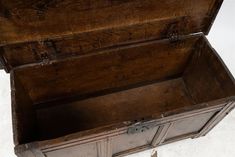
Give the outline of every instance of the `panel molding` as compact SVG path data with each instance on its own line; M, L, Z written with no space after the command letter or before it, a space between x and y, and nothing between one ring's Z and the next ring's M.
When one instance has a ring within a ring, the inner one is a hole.
M155 147L160 144L165 140L167 134L172 126L174 122L170 122L172 123L167 123L163 125L161 125L159 129L157 131L151 143L152 146Z
M203 127L199 133L195 136L192 138L197 138L203 136L204 136L216 126L228 113L232 111L232 108L233 110L235 106L235 102L229 102L222 110L209 120L207 124Z
M75 134L72 136L68 135L66 138L62 137L55 140L43 141L35 142L38 143L39 147L42 151L44 153L60 149L88 143L100 141L105 139L109 137L109 138L122 135L122 134L126 134L128 128L132 126L132 125L128 126L125 126L118 129L107 131L109 132L102 132L95 134L89 133L91 134L82 137L80 133ZM162 118L157 118L153 120L150 120L149 123L155 123L159 126L164 125L173 121L174 121L185 118L194 116L199 114L206 113L214 111L220 111L225 106L224 101L226 100L222 99L220 101L212 102L213 104L212 106L208 107L209 105L205 104L201 104L198 109L191 111L187 109L176 115L162 115Z
M114 154L112 157L122 157L132 154L140 152L154 148L153 146L149 145L143 145L145 146L140 146L135 148L124 151L123 151L119 153Z
M186 111L176 115L162 116L162 118L149 121L152 123L156 123L156 124L159 128L157 129L155 134L150 144L132 149L119 153L112 155L112 137L119 136L123 134L126 134L128 127L124 127L114 130L108 132L104 132L94 135L85 136L81 138L77 138L72 140L68 138L66 141L63 137L63 139L60 138L61 142L60 143L56 143L52 141L46 142L47 143L41 142L37 142L36 141L37 145L35 145L30 148L24 149L25 152L21 151L20 153L16 153L20 155L21 154L25 153L30 157L45 157L44 153L57 150L60 149L70 147L77 145L95 142L97 149L97 156L100 157L109 157L116 156L114 157L124 156L128 154L132 154L140 151L137 150L145 150L149 149L154 148L157 146L165 144L165 139L169 130L176 120L182 119L193 116L214 111L220 112L221 110L225 110L225 107L229 107L228 110L233 108L230 108L231 104L230 105L222 104L217 105L217 103L216 102L213 106L207 107L206 106L202 104L202 106L198 109L193 111L189 111L185 110ZM48 144L46 146L40 147L44 144ZM195 133L194 135L190 136L191 138L195 136ZM22 145L23 148L26 145ZM31 149L33 148L37 149L35 150ZM174 141L178 141L177 139ZM224 102L223 100L220 101ZM171 141L168 142L171 143ZM201 107L204 106L203 108ZM187 138L189 137L184 137Z
M96 143L97 149L97 151L98 157L112 157L112 143L110 139L111 138L106 138L108 139L105 139Z
M171 143L183 140L191 138L195 136L196 135L198 134L196 133L190 133L190 134L179 136L175 138L173 138L166 140L157 146L159 146L166 145Z

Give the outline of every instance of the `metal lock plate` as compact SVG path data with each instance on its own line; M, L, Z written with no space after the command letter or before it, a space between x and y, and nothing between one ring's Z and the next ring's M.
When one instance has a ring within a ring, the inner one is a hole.
M132 134L144 132L153 128L157 126L157 123L152 121L150 122L141 122L137 123L132 126L129 127L127 131L128 134Z

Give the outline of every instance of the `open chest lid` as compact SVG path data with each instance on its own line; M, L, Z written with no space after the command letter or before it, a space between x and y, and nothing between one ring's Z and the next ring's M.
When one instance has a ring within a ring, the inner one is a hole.
M0 50L1 68L4 68L7 72L16 67L27 64L43 62L46 63L50 60L77 55L81 55L96 50L118 45L148 40L170 38L174 38L175 36L186 35L201 32L207 35L221 5L223 0L75 0L54 0L50 1L46 0L2 0L0 4Z

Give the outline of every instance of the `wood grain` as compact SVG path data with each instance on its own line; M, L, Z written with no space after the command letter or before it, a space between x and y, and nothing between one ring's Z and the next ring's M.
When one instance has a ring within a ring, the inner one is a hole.
M181 39L180 41L174 42L167 40L157 40L149 41L109 48L101 51L88 53L83 55L71 58L66 58L54 61L47 65L33 64L19 67L13 70L11 75L18 76L13 79L17 90L18 99L28 100L24 98L28 95L29 103L22 103L18 106L18 100L14 105L22 109L19 114L25 110L29 111L23 119L15 118L19 122L18 126L26 126L24 131L16 136L21 143L37 140L48 140L73 133L86 131L98 128L120 124L142 121L144 119L158 118L166 116L179 114L180 110L186 107L188 111L200 108L199 104L213 101L224 104L218 99L227 99L234 95L234 81L229 73L220 59L208 44L204 37L199 35ZM28 136L31 129L35 129L39 133L34 136ZM18 94L18 89L24 89L22 94ZM159 139L156 137L157 141L163 142L163 138ZM225 87L220 85L225 82ZM31 121L36 118L36 123ZM30 114L33 118L27 118ZM34 124L31 126L25 125L26 124ZM167 136L167 132L163 137Z
M11 78L13 126L16 155L22 157L102 157L121 156L184 139L203 136L208 132L235 107L235 81L221 59L204 36L210 29L223 0L97 0L20 0L0 0L0 69L10 72ZM129 133L130 128L135 130Z
M55 38L86 32L112 28L117 28L137 24L141 24L147 22L152 23L153 21L157 21L159 27L156 27L156 33L163 28L161 23L165 23L165 19L171 19L172 21L176 18L181 17L188 17L188 22L184 25L182 34L186 33L201 32L207 33L210 26L213 21L222 1L223 0L187 0L183 1L179 0L169 0L171 1L161 0L156 1L154 0L124 0L126 1L114 0L68 0L64 1L58 0L47 1L43 0L38 1L36 0L26 0L22 1L12 0L0 0L0 7L0 45L31 41L39 41L51 38ZM160 34L161 38L165 35Z
M74 97L83 98L95 93L104 92L109 91L113 89L117 90L124 87L141 83L167 79L182 74L186 65L191 55L194 43L198 40L198 36L189 40L185 40L178 43L172 43L167 40L162 42L154 41L131 45L110 49L96 53L88 54L80 57L70 58L60 61L53 62L47 65L41 65L41 64L23 67L14 71L29 94L34 103L43 103L47 101L51 101L57 99L64 99L68 97Z
M181 107L193 105L193 103L187 95L182 80L177 79L170 81L164 82L120 92L103 96L75 102L68 104L61 105L48 108L39 109L37 112L37 117L39 128L41 135L42 139L47 139L64 135L70 133L112 124L113 123L120 123L126 121L142 120L142 118L151 117L152 114L158 114L160 115L165 112L170 110L174 110Z

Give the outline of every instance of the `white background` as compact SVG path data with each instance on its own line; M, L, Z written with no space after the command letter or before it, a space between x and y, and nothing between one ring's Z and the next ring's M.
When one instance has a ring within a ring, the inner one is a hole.
M159 157L225 157L235 157L235 110L234 110L206 136L204 137L192 140L191 139L182 141L167 145L157 148L158 153ZM235 77L235 0L225 0L208 37L209 41L218 52L233 75ZM13 139L12 130L10 100L10 82L9 75L4 72L5 71L0 71L0 157L15 157L13 149ZM150 157L152 150L147 151L129 156L130 157Z

